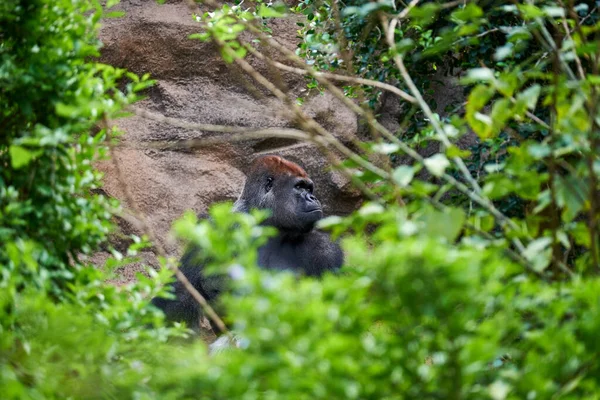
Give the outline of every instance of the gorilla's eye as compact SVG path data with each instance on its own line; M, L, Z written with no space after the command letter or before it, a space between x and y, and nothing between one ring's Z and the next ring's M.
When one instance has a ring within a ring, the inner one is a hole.
M295 189L300 190L305 190L312 194L313 192L313 186L310 184L309 184L306 182L301 181L295 185Z
M266 192L268 192L272 189L273 185L273 183L274 179L272 177L268 177L267 180L265 187Z

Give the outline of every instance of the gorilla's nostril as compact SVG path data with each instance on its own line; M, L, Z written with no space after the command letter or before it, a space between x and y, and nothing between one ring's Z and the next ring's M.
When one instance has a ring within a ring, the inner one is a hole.
M316 202L318 201L316 197L313 195L309 193L306 194L306 199L312 202Z

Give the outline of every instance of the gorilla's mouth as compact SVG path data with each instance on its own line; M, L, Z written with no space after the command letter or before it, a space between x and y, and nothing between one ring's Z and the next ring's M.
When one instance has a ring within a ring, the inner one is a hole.
M312 208L304 211L305 213L309 213L322 212L322 209L320 208Z

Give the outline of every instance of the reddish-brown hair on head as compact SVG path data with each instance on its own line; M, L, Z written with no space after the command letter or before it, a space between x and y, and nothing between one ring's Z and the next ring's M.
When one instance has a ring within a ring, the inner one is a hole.
M308 178L308 176L304 169L292 162L284 159L281 157L273 155L267 155L254 160L251 167L251 172L254 172L260 169L265 169L272 173L272 174L279 175L287 174L303 178Z

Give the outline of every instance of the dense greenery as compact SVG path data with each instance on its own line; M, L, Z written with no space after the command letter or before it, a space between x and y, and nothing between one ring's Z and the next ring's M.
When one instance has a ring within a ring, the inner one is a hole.
M405 131L386 132L371 116L382 89L355 84L344 87L347 96L367 105L355 111L375 135L342 165L370 199L350 217L330 217L321 225L342 237L347 259L343 274L315 280L257 270L255 250L270 232L259 224L265 214L233 215L229 204L212 207L210 220L200 221L188 214L173 226L179 239L199 245L213 260L214 270L229 271L236 294L222 299L229 324L240 338L240 348L209 356L202 341L183 341L184 327L164 328L161 316L147 303L172 276L167 268L140 277L137 283L118 288L105 283L111 268L98 269L80 260L104 243L119 205L93 193L102 182L91 164L106 153L115 133L109 126L151 81L93 61L98 52L97 27L105 10L84 0L10 0L0 3L0 243L0 392L3 398L290 398L487 398L496 399L597 398L600 391L600 284L599 243L600 106L600 25L595 3L466 1L417 3L303 1L292 10L259 2L251 9L224 5L196 18L202 32L191 38L215 41L225 59L260 77L244 60L249 51L260 57L253 41L242 41L241 31L267 41L270 18L285 18L296 12L303 40L296 54L285 54L288 63L305 70L311 88L335 92L335 87L314 70L383 81L409 91L418 101L402 103L412 118ZM444 119L430 113L428 103L417 96L428 88L432 72L450 64L460 67L468 102L456 105ZM277 93L306 132L327 138L298 112L295 99ZM440 152L425 159L414 152L421 138L441 143ZM471 130L480 140L470 153L452 143ZM146 241L137 238L126 257L107 266L129 261ZM372 164L373 155L389 157L391 163ZM398 165L408 155L413 162ZM173 261L160 258L165 267Z

